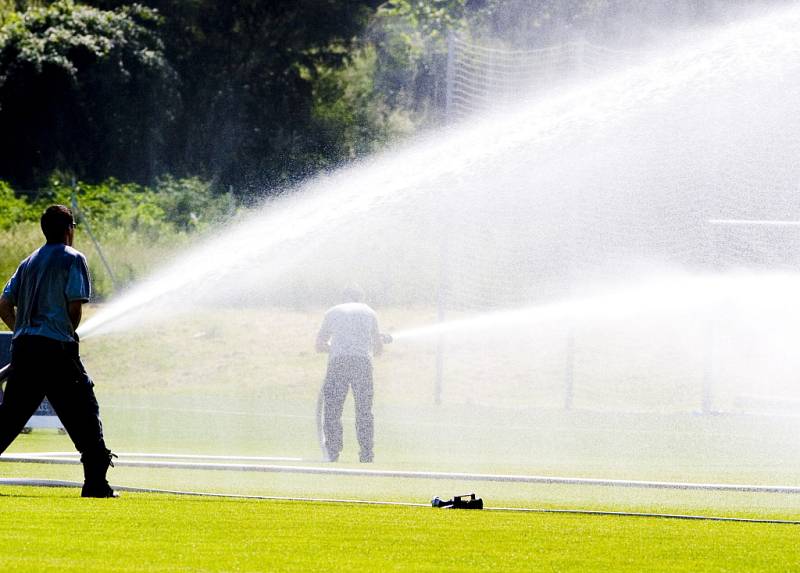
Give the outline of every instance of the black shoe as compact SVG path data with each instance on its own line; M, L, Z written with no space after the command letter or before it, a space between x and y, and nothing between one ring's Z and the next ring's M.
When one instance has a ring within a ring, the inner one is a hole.
M360 453L359 456L359 461L362 463L372 463L374 459L374 457L373 453Z
M84 483L81 494L82 497L93 498L115 498L120 496L110 487L106 478L106 474L109 467L113 467L113 459L118 457L102 445L101 447L82 454L81 459L84 469Z
M119 493L114 490L107 484L91 485L84 484L81 493L81 497L86 498L119 498Z

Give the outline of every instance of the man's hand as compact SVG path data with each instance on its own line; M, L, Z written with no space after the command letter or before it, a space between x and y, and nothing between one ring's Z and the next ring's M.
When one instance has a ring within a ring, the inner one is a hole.
M16 315L14 307L4 296L0 296L0 318L11 331L15 331Z
M373 349L373 355L376 357L381 356L383 352L383 337L381 333L377 331L373 331L372 337Z

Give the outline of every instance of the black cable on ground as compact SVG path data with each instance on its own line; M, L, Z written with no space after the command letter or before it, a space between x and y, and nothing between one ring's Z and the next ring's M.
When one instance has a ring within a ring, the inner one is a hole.
M484 507L484 511L550 514L563 514L593 516L634 517L704 521L730 522L758 524L800 525L800 520L765 519L699 515L638 512L621 512L598 510L576 509L542 508ZM148 493L184 496L276 501L285 501L311 503L326 503L418 507L430 507L429 503L397 502L390 501L278 496L270 496L174 490L128 486L115 486L113 488L123 492ZM27 478L0 478L0 485L15 486L50 487L81 487L81 482Z

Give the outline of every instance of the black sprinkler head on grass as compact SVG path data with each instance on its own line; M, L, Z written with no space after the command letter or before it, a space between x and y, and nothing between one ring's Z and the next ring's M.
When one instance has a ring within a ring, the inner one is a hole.
M443 500L435 496L431 502L432 507L436 507L450 509L483 509L483 500L480 498L476 498L476 494L473 493L457 496L450 500Z

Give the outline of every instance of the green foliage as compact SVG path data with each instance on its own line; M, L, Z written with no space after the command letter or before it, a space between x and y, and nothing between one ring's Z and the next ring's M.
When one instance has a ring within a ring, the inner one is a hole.
M156 12L135 4L112 11L103 11L66 0L59 0L43 8L30 8L18 17L10 19L0 30L0 121L4 126L4 136L0 142L0 175L28 187L38 184L55 169L67 169L94 180L116 175L128 180L151 181L159 170L159 157L164 143L162 129L171 122L177 103L175 88L176 76L164 57L162 41L153 30L161 21Z
M17 224L9 226L0 226L0 281L0 289L5 286L6 282L15 271L20 262L44 242L43 236L37 218L35 222L31 220L25 220Z
M13 1L9 0L0 0L0 26L2 26L7 22L14 16L15 12L15 6Z
M177 179L170 177L166 177L159 180L154 190L157 207L164 212L164 219L177 229L183 231L201 230L206 228L210 225L230 218L236 210L236 203L232 194L215 194L210 183L202 181L198 178Z
M98 184L78 183L74 187L63 182L58 176L54 176L37 194L32 210L37 218L46 206L53 203L71 205L73 193L77 201L80 217L88 217L92 226L102 233L113 230L139 233L156 240L161 234L182 233L205 229L211 224L231 217L237 209L233 197L229 194L215 195L210 184L197 178L179 179L168 177L158 180L152 188L132 183L124 183L112 178Z
M108 57L115 45L116 35L138 31L133 23L121 14L105 13L75 5L71 0L63 0L46 9L37 8L29 11L5 29L6 41L3 47L5 56L13 56L14 60L5 65L6 74L18 67L32 65L40 74L45 66L52 66L65 72L71 81L78 81L78 69L75 54L99 59ZM1 79L7 81L7 75Z
M88 218L92 227L101 234L110 229L123 229L128 232L136 232L143 233L156 240L161 233L169 230L169 223L166 219L164 211L158 207L153 191L135 184L125 184L113 179L97 184L78 183L74 188L61 182L56 176L49 180L48 186L40 190L35 202L40 212L49 204L56 203L71 205L74 191L79 210L77 215L79 223L83 217Z
M371 40L377 51L375 87L391 108L410 110L418 123L437 123L442 121L446 96L447 33L464 29L468 26L469 0L394 0L384 4L378 11L371 32Z
M78 183L74 187L61 176L53 175L47 184L28 199L16 196L8 184L0 180L0 245L0 282L8 278L21 260L43 242L38 220L46 206L56 203L72 205L73 192L78 206L78 228L75 242L88 254L96 296L103 299L112 293L113 285L98 257L92 256L93 246L87 233L89 226L103 249L118 282L123 285L135 280L169 254L187 243L191 236L209 229L212 225L227 221L236 214L237 207L231 194L215 194L209 183L195 178L184 179L162 178L152 188L110 179L98 184Z
M11 187L7 182L0 180L0 212L4 214L0 221L0 229L7 230L13 226L25 221L29 221L34 219L34 210L25 200L16 196Z
M314 114L320 125L322 138L327 144L319 162L333 164L367 154L414 130L412 116L403 108L393 108L385 95L375 88L375 79L378 74L377 65L378 61L376 47L368 44L353 53L343 68L318 67L313 85L314 101Z
M337 139L319 140L319 124L315 116L313 85L317 68L335 69L341 66L380 0L343 0L335 2L314 0L195 0L143 0L144 4L159 11L165 20L163 32L167 55L181 78L180 89L183 107L176 120L167 157L171 174L190 174L214 181L219 188L235 187L236 192L268 193L308 176L325 164L328 153L339 156L347 153L329 149ZM93 4L106 8L125 5L121 0L92 0Z
M407 26L405 34L399 34L410 46L422 40L433 40L445 38L448 31L454 31L465 26L467 22L468 8L472 3L467 0L390 0L383 5L379 11L381 17L401 22Z
M647 31L724 12L726 6L746 4L746 0L562 0L270 0L141 0L141 5L122 0L0 0L0 177L27 188L40 186L54 170L72 171L83 181L103 181L112 178L152 185L166 174L212 181L217 190L233 187L237 194L276 192L320 170L369 152L417 127L445 120L447 37L451 30L481 42L516 48L537 47L583 36L601 43L621 37L645 36Z

